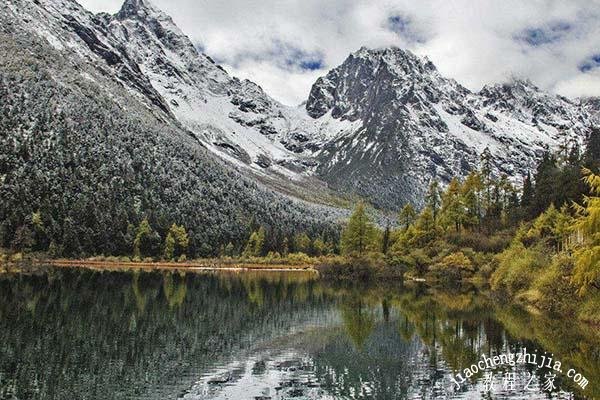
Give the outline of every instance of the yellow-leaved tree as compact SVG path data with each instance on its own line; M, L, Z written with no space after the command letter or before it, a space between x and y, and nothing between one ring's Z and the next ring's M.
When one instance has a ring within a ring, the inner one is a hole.
M176 257L180 257L185 256L185 253L189 245L189 238L185 227L173 224L169 230L166 237L164 247L164 252L163 256L165 260L170 260Z
M583 206L576 205L578 216L575 223L575 229L577 233L582 239L582 245L574 252L575 260L575 266L573 278L573 282L580 287L579 292L582 295L588 292L590 288L600 289L600 180L600 176L594 174L590 171L586 171L587 176L586 181L591 189L591 196L585 197Z
M376 250L377 246L377 229L370 220L367 214L365 205L362 202L357 205L346 226L342 233L341 240L341 247L343 255L354 256L362 256L369 252Z

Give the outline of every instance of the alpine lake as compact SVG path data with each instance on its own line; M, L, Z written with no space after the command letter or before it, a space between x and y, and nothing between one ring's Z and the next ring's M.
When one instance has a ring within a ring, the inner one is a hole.
M500 301L474 288L431 287L421 283L357 285L327 284L312 272L251 272L121 271L42 267L30 272L0 273L0 399L70 399L81 400L158 399L241 400L324 399L561 399L600 398L600 329L566 319L541 316ZM520 353L537 354L536 362L518 362Z

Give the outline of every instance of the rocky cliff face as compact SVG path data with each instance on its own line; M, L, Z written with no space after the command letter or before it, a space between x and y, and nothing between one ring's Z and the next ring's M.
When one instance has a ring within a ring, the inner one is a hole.
M590 111L579 102L542 92L530 82L520 81L485 87L478 93L471 92L453 80L443 77L431 62L397 48L374 50L363 48L348 57L344 63L317 81L311 91L306 107L307 113L316 120L328 118L344 121L358 121L358 125L329 141L317 156L319 160L317 174L341 190L356 192L371 198L385 206L392 206L404 201L420 202L430 179L439 179L446 183L454 176L464 176L478 165L482 154L487 148L492 155L497 175L504 174L518 182L546 149L553 149L565 142L582 140L591 122Z
M126 55L135 62L169 106L170 110L182 124L210 149L220 156L237 165L261 174L300 178L302 173L309 173L314 165L312 156L320 147L323 135L320 126L328 123L315 124L302 109L284 106L267 95L261 87L250 81L232 77L209 57L199 52L168 16L144 0L126 0L120 12L113 17L107 16L103 19L108 40L123 50Z
M249 165L271 165L275 154L284 155L287 150L272 137L279 133L278 127L285 125L282 106L271 99L256 84L231 77L209 57L198 52L192 43L175 25L169 17L143 0L127 0L116 17L107 19L106 29L109 39L120 46L136 63L169 105L170 109L180 122L210 148L231 161Z
M582 104L586 112L588 112L592 117L594 121L595 125L600 125L600 97L595 97L593 98L589 98L582 100Z

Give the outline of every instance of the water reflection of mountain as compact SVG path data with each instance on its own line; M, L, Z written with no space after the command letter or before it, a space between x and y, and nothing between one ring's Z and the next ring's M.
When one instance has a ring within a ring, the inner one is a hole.
M309 274L234 274L226 276L161 273L130 274L114 272L50 271L49 275L0 277L0 399L15 397L39 399L163 399L184 397L192 399L280 399L294 397L308 399L370 399L447 398L451 372L467 367L484 355L519 351L523 346L551 351L567 365L583 373L592 382L582 394L592 397L598 394L599 339L594 332L507 308L492 307L488 299L472 291L426 291L423 287L349 289L324 285ZM454 397L477 398L482 397L481 379L473 379ZM515 371L535 373L535 383L541 382L545 371L521 366ZM573 387L559 378L556 383L566 390ZM547 398L540 391L528 398Z

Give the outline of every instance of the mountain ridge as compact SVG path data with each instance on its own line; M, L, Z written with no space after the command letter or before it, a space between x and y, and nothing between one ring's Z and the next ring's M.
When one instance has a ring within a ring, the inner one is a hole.
M60 50L77 52L101 69L110 68L121 82L147 103L157 118L182 127L211 152L253 177L281 188L290 183L309 194L324 182L338 194L363 196L378 207L396 209L408 202L421 205L425 189L433 178L446 184L454 176L463 177L477 165L486 148L494 157L494 174L508 176L517 184L545 151L556 149L565 142L581 142L598 109L593 102L580 102L544 93L529 82L488 85L476 94L441 74L430 60L398 48L370 49L362 47L314 84L303 107L288 107L273 99L253 82L232 77L209 57L199 51L168 15L145 0L127 0L115 15L90 13L72 0L38 0L36 4L57 19L55 23L45 16L32 30Z
M564 141L581 144L592 122L592 117L579 102L542 92L530 82L522 81L487 86L477 93L471 92L454 80L443 77L430 61L398 48L372 49L361 48L314 84L306 106L307 112L315 119L330 115L341 120L361 121L358 128L330 142L320 155L318 175L335 187L378 200L381 206L393 205L398 197L419 204L429 183L433 178L448 183L452 177L464 177L477 165L486 150L493 156L494 172L497 176L506 175L516 183L530 171L545 151L557 149Z

